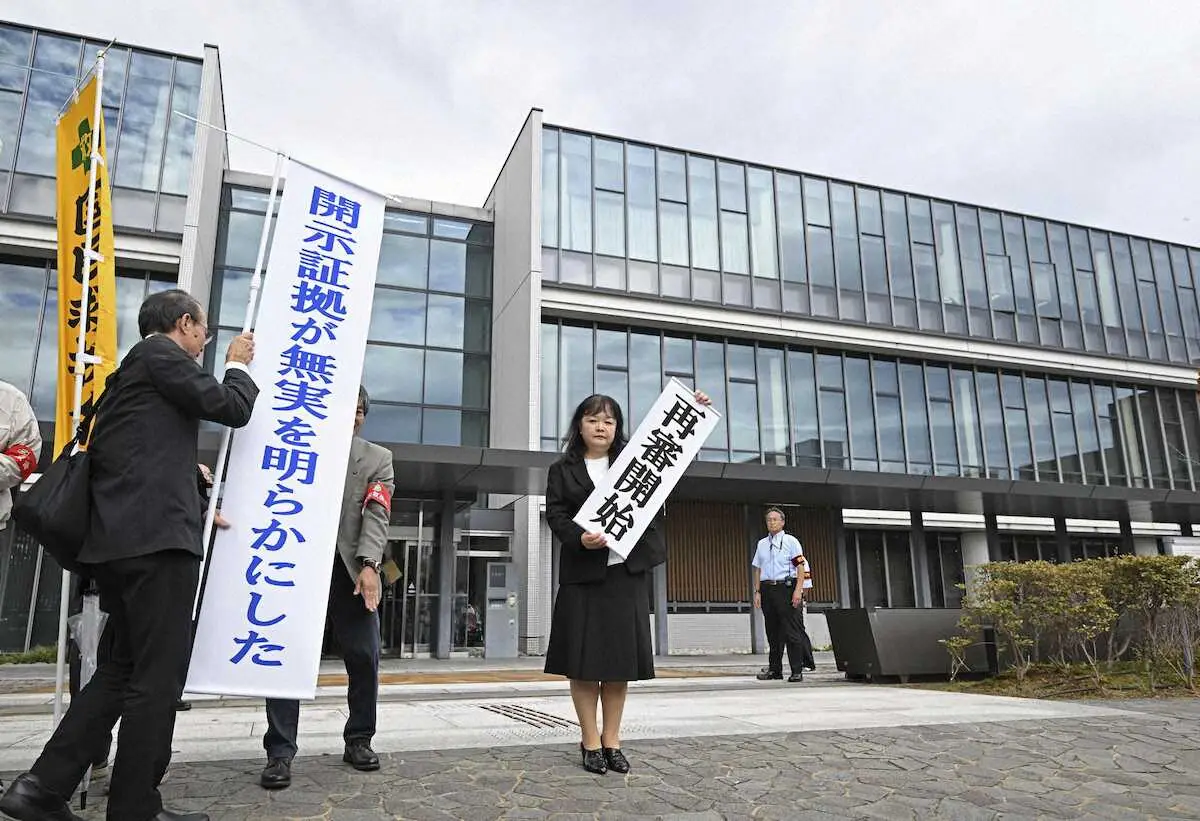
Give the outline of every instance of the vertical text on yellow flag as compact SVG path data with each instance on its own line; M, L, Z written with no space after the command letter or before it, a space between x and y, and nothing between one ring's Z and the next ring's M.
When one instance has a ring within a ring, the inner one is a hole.
M84 85L57 123L58 353L55 447L56 455L74 436L75 368L81 315L86 315L85 354L99 359L99 364L86 364L81 402L81 419L99 398L108 377L116 367L117 347L114 241L109 188L103 118L95 118L98 80L95 76ZM96 188L93 206L92 249L98 257L85 255L90 180L94 154L102 158L96 168ZM86 298L84 292L85 265L90 270Z

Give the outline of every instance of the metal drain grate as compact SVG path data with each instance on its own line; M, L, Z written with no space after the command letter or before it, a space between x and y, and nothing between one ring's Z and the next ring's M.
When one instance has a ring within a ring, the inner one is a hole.
M486 705L479 705L481 709L503 716L530 726L542 729L565 729L579 727L576 722L516 704L490 704Z

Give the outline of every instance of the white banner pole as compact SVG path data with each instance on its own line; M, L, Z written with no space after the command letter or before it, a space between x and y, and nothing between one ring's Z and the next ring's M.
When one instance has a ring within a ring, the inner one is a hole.
M282 152L276 152L276 161L254 270L250 282L250 289L241 333L247 333L253 328L256 314L273 214L283 167L286 157ZM216 463L213 468L213 483L210 493L203 530L202 554L198 586L194 602L193 619L197 618L204 588L204 577L219 497L227 465L227 459L232 436L232 428L224 427Z
M104 161L94 140L91 149L89 187L86 222L80 323L76 350L73 419L72 429L77 432L81 417L82 397L85 367L89 364L100 364L98 359L87 357L85 352L90 298L90 277L92 264L102 261L102 256L92 248L94 232L94 215L98 164ZM56 664L56 678L53 715L55 727L60 722L63 711L63 688L65 673L68 611L70 604L70 571L63 569L61 579L60 606ZM102 103L105 57L106 49L99 52L96 63L97 85L93 119L99 130L103 115Z

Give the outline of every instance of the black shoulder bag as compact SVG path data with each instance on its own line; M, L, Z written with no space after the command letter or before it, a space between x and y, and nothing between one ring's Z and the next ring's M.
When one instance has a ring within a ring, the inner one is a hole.
M64 569L74 572L84 570L77 559L89 532L91 517L90 466L87 450L76 450L76 445L87 442L90 431L100 409L116 387L118 369L108 379L105 390L90 413L80 421L75 438L65 446L60 454L28 491L15 495L12 519L43 546Z

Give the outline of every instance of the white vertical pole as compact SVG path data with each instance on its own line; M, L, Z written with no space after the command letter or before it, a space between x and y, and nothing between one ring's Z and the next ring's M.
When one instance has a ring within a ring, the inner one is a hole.
M99 364L99 359L86 357L86 337L89 315L91 265L104 259L92 247L94 232L94 215L98 165L104 161L99 152L97 141L93 140L91 147L88 201L87 207L80 322L76 349L74 399L72 422L72 430L77 431L81 419L82 397L85 366ZM56 727L62 715L67 633L67 621L70 602L70 572L63 569L61 582L59 624L56 665L56 682L54 702L54 722ZM94 132L98 132L101 127L103 112L102 105L105 53L106 49L99 51L96 63L97 84L93 116Z
M285 155L277 152L271 188L254 270L250 282L250 291L241 333L246 333L253 328L257 310L258 296L260 291L272 218L282 172ZM215 524L215 516L225 471L232 430L226 426L223 431L216 463L213 468L213 481L203 529L202 556L198 587L193 612L193 620L198 616L204 585L204 576L211 539Z

